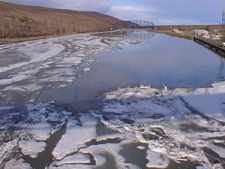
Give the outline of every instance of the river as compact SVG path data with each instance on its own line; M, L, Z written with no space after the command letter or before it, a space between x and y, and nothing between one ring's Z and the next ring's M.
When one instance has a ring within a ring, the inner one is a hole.
M225 145L224 141L225 125L225 87L224 83L225 71L224 66L225 62L223 58L193 41L147 31L130 31L125 30L106 33L73 35L21 43L0 45L0 141L0 169L72 169L76 168L85 169L121 169L125 168L134 169L225 169Z

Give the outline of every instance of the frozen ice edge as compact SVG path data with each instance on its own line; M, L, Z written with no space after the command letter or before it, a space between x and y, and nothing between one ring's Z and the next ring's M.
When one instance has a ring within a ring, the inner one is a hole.
M88 153L93 154L97 166L102 166L106 161L102 153L107 152L111 154L116 160L118 168L122 168L128 165L133 168L138 168L136 165L125 163L125 159L119 154L122 145L134 142L140 142L148 144L148 149L146 159L150 160L146 166L165 166L169 164L169 158L179 163L183 161L190 161L199 163L203 169L210 169L220 164L211 164L201 149L205 146L210 148L223 158L225 150L217 147L216 145L211 146L211 141L205 141L214 137L221 137L225 131L225 128L215 122L212 123L203 118L194 115L190 121L197 124L203 128L211 131L210 135L205 132L188 133L161 125L164 123L151 123L156 120L150 121L145 115L149 115L149 113L154 112L173 115L173 111L177 111L184 116L189 111L185 106L183 102L179 100L182 96L190 105L203 113L210 108L209 113L214 109L223 113L223 103L225 92L225 88L222 81L208 88L191 90L192 89L178 89L170 90L165 87L164 89L156 89L149 86L142 86L130 88L119 89L105 94L104 106L102 111L98 112L91 112L95 116L89 115L81 115L79 122L74 118L72 118L71 113L57 109L46 104L38 105L26 105L29 113L28 119L34 122L34 124L28 124L18 123L19 126L26 126L27 129L23 130L22 143L28 141L26 145L18 143L24 155L28 155L35 158L42 148L43 144L36 144L36 141L41 142L45 140L54 132L67 120L67 128L66 132L62 137L54 149L52 153L55 159L50 166L50 168L59 169L79 167L80 168L93 168L87 164L91 161L83 154ZM100 139L95 132L98 117L108 127L119 132L119 135L116 134L104 136ZM122 142L115 144L109 143L86 146L86 143L94 139L101 141L110 138L116 138L118 137L122 138ZM6 163L7 168L12 163L22 163L23 166L28 167L30 166L20 158L18 162L12 159ZM132 117L134 115L137 117L132 125L120 120ZM188 148L184 149L179 148L184 144L190 145L196 149L193 150ZM5 152L10 152L17 145L9 143L9 147ZM60 122L60 125L53 127L47 122ZM205 106L206 103L213 103L213 108ZM151 162L153 157L160 161ZM107 116L111 117L107 120L102 116ZM5 107L3 110L11 109L11 107ZM164 160L158 157L165 156ZM139 112L141 116L136 116ZM163 133L167 136L164 138ZM82 127L78 125L81 123Z
M138 140L149 144L150 151L149 155L159 153L158 157L161 155L168 157L178 162L181 161L189 160L193 162L204 162L195 167L209 169L217 167L221 169L224 168L219 164L211 164L201 149L205 147L210 147L209 149L216 152L222 160L224 157L225 149L211 146L211 141L205 141L208 139L224 137L225 127L225 108L224 104L225 98L225 82L211 84L211 87L194 89L179 88L171 90L166 87L163 89L156 89L149 86L129 87L116 90L105 94L105 100L103 108L103 114L104 118L117 128L123 128L127 132L137 130L137 126L142 125L141 129L145 131L154 126L156 122L156 128L160 128L170 137L174 140L174 143L168 143L166 138L164 144L163 137L161 141L154 141L155 135L154 130L150 134L148 130L147 135L150 140L147 141L139 131L136 131L136 136ZM195 133L187 133L178 129L179 125L188 124L199 126L200 131L195 131ZM185 144L190 145L196 148L196 151L179 149L179 144ZM163 119L157 115L155 118L159 118L160 121L148 119L151 113L155 114L155 113L163 115ZM175 125L175 130L167 125L169 124L163 122L167 116L170 117L166 119L169 123L173 122ZM133 121L132 125L121 123L117 119L125 119L129 123ZM177 148L172 148L169 144L173 144L178 146ZM155 164L151 162L146 166L155 166L157 162ZM168 164L168 162L158 162L163 165ZM212 131L209 135L207 130ZM151 160L151 156L147 158ZM220 140L214 140L215 142Z
M75 77L91 70L91 64L95 61L95 57L98 52L127 45L129 43L118 37L101 37L88 34L78 34L74 35L52 38L32 41L13 44L9 44L0 46L0 56L4 61L6 56L9 63L0 66L0 74L2 77L0 80L0 93L2 97L6 98L16 93L16 92L34 96L40 94L38 93L49 86L52 88L59 87L63 87L72 83L77 78ZM22 59L14 61L16 53ZM105 43L103 39L106 39L108 43ZM86 65L86 67L82 67L82 65Z
M42 150L38 148L39 146L33 141L43 141L48 138L50 133L54 132L56 129L48 125L47 121L59 121L64 122L67 118L68 122L67 130L57 145L53 152L53 154L59 161L51 163L50 168L59 169L79 167L80 168L93 168L85 163L89 164L89 159L82 153L91 153L95 158L97 166L102 166L105 162L105 157L101 155L104 152L110 152L116 160L118 168L124 168L127 164L133 168L138 168L131 164L125 163L125 159L119 153L122 145L134 142L141 142L149 144L147 159L159 158L161 155L166 157L154 162L149 161L148 166L164 166L168 165L168 158L177 161L175 162L190 161L197 162L203 165L202 168L211 169L216 166L220 169L223 168L217 164L211 164L207 159L205 155L201 150L202 147L207 146L218 154L223 159L225 150L214 145L211 143L223 143L219 140L205 141L214 137L220 137L224 135L225 127L218 124L209 123L205 119L197 118L190 119L190 121L206 128L211 131L210 134L204 132L188 133L184 133L175 129L160 125L160 123L155 124L137 120L134 124L130 125L119 121L119 118L114 118L107 120L102 119L103 123L110 128L118 129L120 136L118 136L126 139L119 144L111 144L113 143L86 146L85 143L97 137L95 132L96 122L95 117L83 115L81 117L81 121L83 125L82 134L81 138L79 133L80 127L77 121L71 117L69 112L65 112L60 115L55 108L50 113L48 105L28 105L29 113L31 111L29 119L36 123L28 125L28 130L24 130L23 138L24 136L26 141L28 136L29 145L30 147L29 151L23 151L28 149L26 144L19 144L23 153L32 157L36 157L38 152ZM6 168L12 165L24 166L25 168L29 168L29 164L21 159L12 159L6 163ZM15 141L6 143L9 146L3 145L5 149L3 152L4 156L1 156L3 159L6 154L11 152L17 145L17 138ZM196 148L196 150L180 149L184 143ZM160 130L164 130L166 137L164 138L154 133L156 131L160 132ZM160 137L160 139L151 139L149 140L145 137L143 137L143 132L151 137ZM134 89L136 92L140 90L150 90L150 87L142 87ZM175 95L168 95L164 90L164 96L159 96L168 99L167 96L170 98ZM109 136L104 136L102 139L119 137L116 135L111 135ZM129 105L134 101L136 104L140 101L131 96L132 100ZM159 106L164 106L162 101L158 100ZM182 96L192 96L192 94L188 92L190 94L182 94ZM45 116L46 113L50 115L46 120ZM161 109L153 109L153 111L161 111ZM179 108L179 110L183 110L185 114L185 108ZM21 122L17 126L24 126ZM133 92L129 88L129 94ZM143 99L143 95L137 95ZM108 102L108 104L114 104L114 102ZM117 112L117 109L115 109L111 111ZM181 105L173 104L178 107ZM76 155L74 152L81 153ZM142 127L138 126L143 123ZM99 113L98 117L102 117ZM108 112L103 112L103 115ZM173 107L166 107L169 109ZM121 117L117 114L115 116ZM38 128L40 131L36 132ZM147 98L152 98L148 96ZM154 99L150 101L155 101ZM30 138L30 133L32 137Z
M122 113L128 111L129 107L138 109L142 112L148 111L152 109L159 109L156 111L164 111L163 114L167 113L165 109L156 103L155 105L151 99L152 97L165 98L168 100L172 98L178 98L179 102L184 102L189 109L193 109L206 115L210 116L211 118L215 118L219 120L225 120L225 107L224 103L225 99L225 82L220 82L216 83L213 83L210 87L204 88L191 89L185 88L178 88L171 90L166 87L163 89L158 89L148 86L130 87L116 90L105 94L105 99L109 101L115 101L124 100L137 101L130 106L122 105L118 102L114 104L110 104L105 106L105 111L109 112L116 108L117 113ZM179 105L182 107L185 105ZM180 104L182 103L177 103Z

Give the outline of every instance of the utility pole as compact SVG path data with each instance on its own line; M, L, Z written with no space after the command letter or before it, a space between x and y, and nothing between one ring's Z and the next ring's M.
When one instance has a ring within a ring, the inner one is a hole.
M222 25L225 25L225 9L222 14Z

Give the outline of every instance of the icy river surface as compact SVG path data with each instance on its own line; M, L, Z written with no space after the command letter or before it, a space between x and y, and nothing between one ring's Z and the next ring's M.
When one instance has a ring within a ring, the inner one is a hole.
M211 51L191 41L145 31L116 31L107 33L73 35L13 44L0 45L0 169L154 169L225 169L225 85L224 78L225 74L224 59Z

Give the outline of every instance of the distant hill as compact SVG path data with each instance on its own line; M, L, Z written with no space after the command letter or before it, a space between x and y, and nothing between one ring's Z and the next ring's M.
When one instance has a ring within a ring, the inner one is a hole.
M0 38L7 38L30 37L41 36L54 35L75 33L88 32L104 31L113 29L118 28L123 28L128 26L127 22L122 21L116 18L95 12L87 12L67 10L55 9L40 7L20 5L10 3L2 2L0 0Z

